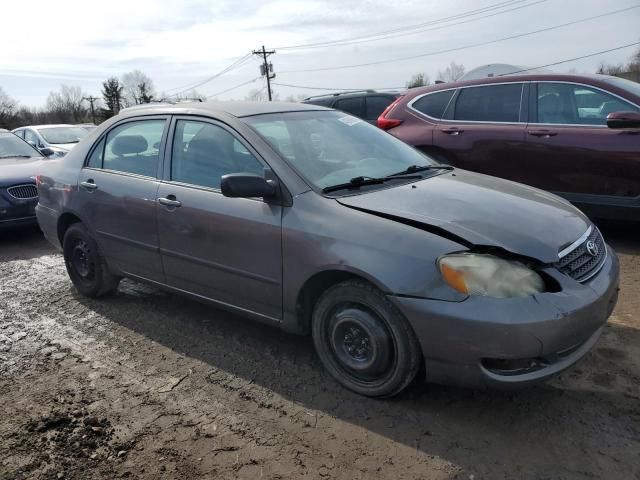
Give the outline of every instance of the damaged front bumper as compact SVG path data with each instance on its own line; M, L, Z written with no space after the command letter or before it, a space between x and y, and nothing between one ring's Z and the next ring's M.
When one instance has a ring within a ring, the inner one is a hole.
M524 298L501 299L473 296L458 302L389 296L403 312L417 334L425 360L426 378L429 382L467 386L515 387L539 383L569 367L585 355L595 344L616 303L618 291L619 267L617 256L608 246L609 254L600 272L586 283L579 283L551 267L545 270L546 274L555 279L561 287L560 292L547 292Z

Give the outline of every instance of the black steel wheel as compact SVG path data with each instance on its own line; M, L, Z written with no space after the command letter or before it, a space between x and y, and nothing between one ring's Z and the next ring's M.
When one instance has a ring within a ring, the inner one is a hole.
M80 223L75 223L69 227L64 236L63 243L64 258L67 271L74 285L81 294L90 297L96 297L114 292L117 288L120 279L110 273L103 258L99 253L97 244L89 234L85 226Z
M356 281L347 281L330 288L319 299L314 309L312 329L314 344L321 360L331 375L344 386L360 394L375 397L384 397L396 395L411 382L419 370L421 358L420 348L412 330L397 308L376 288L364 282Z

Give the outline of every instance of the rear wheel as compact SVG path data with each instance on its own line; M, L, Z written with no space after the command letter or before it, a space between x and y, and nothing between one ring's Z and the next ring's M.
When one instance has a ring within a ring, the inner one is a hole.
M322 362L332 376L345 387L357 393L372 397L387 397L395 395L405 388L415 377L420 367L421 355L419 345L411 328L396 307L375 287L360 281L346 281L329 288L319 299L314 309L312 331L315 348Z
M97 245L83 224L75 223L69 227L65 233L63 241L63 249L66 269L74 285L81 294L90 297L97 297L114 292L117 288L120 278L110 273L103 258L99 253Z

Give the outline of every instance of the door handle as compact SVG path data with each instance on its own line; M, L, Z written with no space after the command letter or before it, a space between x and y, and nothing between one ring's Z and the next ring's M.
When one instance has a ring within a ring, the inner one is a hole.
M541 130L529 130L528 133L530 135L543 138L547 138L558 135L557 134L557 132L552 131L543 129Z
M442 132L447 134L456 136L457 135L464 132L464 130L457 127L447 127L449 128L445 128L441 129Z
M176 199L177 198L173 195L169 195L166 197L158 198L158 202L163 205L174 208L179 207L183 204L182 203Z
M84 188L89 191L92 191L98 188L93 179L89 179L85 181L83 181L79 184Z

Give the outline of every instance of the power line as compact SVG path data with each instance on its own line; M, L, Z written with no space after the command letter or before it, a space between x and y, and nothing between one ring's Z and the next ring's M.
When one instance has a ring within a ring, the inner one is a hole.
M414 35L428 31L433 31L473 22L533 6L549 0L538 0L533 2L482 16L444 25L437 25L440 23L444 23L459 19L477 15L481 13L511 5L515 2L504 2L492 8L487 7L481 11L471 11L472 13L468 15L463 14L412 26L404 27L359 37L355 37L334 41L313 43L301 45L277 48L284 50L325 48L343 46L361 43L365 43L406 36ZM528 0L520 0L514 3L520 3Z
M187 87L177 87L183 89L166 97L168 98L178 96L184 93L199 87L225 74L234 69L238 68L244 64L253 54L249 53L237 59L230 65L224 69L210 77L197 83Z
M328 67L284 71L280 73L295 73L310 72L334 70L356 68L408 60L468 49L497 43L505 41L528 36L565 27L616 14L635 9L640 7L639 4L634 6L625 8L569 22L524 33L509 36L485 42L481 42L460 47L458 47L409 56L377 61L358 64Z
M607 53L627 48L638 45L640 45L640 41L632 43L593 53L556 62L548 64L521 70L500 75L500 76L507 75L511 75L548 67L566 63Z
M254 82L260 79L262 77L257 77L253 79L222 91L209 95L207 96L210 97L215 97L236 89Z
M638 45L640 45L640 42L635 42L588 54L547 64L498 75L501 76L507 76L534 70L571 62L627 48ZM273 85L295 88L314 90L345 91L345 92L352 91L379 90L402 90L407 87L371 88L373 87L359 89L353 88L320 87L299 85L276 83L274 81Z

